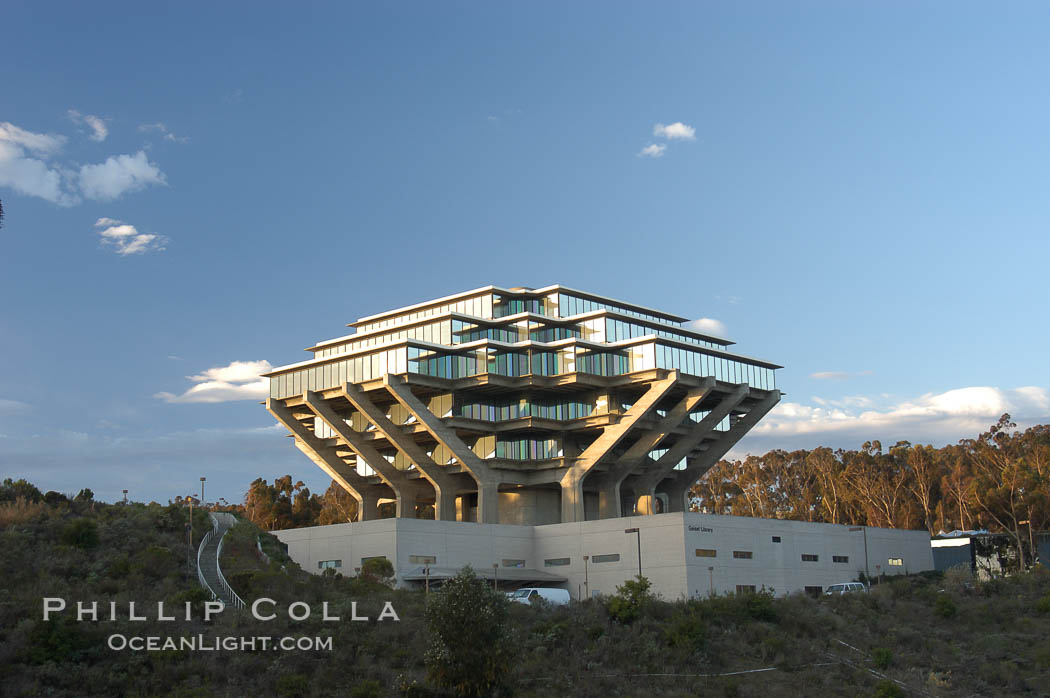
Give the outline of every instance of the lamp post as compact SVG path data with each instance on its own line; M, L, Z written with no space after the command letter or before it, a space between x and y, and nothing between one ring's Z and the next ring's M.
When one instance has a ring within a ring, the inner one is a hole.
M424 567L425 583L425 592L428 596L429 592L429 577L430 569L429 565Z
M638 575L640 579L642 576L642 560L641 556L640 533L640 529L638 527L625 529L625 534L631 534L633 533L637 535L638 555Z
M494 575L494 591L498 593L498 563L493 563Z
M865 563L865 575L868 579L870 585L870 572L868 560L868 549L866 535L866 526L862 527L852 527L848 530L851 532L863 531Z
M585 570L584 588L586 592L586 598L590 598L589 586L588 567L589 555L584 555L583 558Z
M201 488L201 500L202 506L206 500L205 501L204 492L204 487L206 478L202 476L201 478L200 476Z
M123 502L126 506L127 502L127 496L128 490L126 489L122 489L123 495Z
M710 566L708 567L710 582L710 595L712 598L715 594L713 580L713 573L714 567Z

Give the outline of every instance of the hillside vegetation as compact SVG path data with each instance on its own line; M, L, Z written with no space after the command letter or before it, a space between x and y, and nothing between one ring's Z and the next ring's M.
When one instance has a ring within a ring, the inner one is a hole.
M265 596L276 600L277 619L266 623L230 610L205 623L202 615L204 596L189 562L186 506L151 504L110 505L94 502L87 490L72 500L7 480L0 489L0 684L4 695L338 696L513 694L518 696L863 695L1044 695L1050 670L1050 575L1043 570L978 584L962 573L898 578L863 594L815 599L751 594L677 603L648 597L643 581L626 585L618 597L555 608L510 604L467 574L461 586L471 595L446 599L429 613L423 592L388 589L381 566L358 578L307 575L286 557L270 535L262 533L264 557L257 550L260 530L244 521L231 532L222 564L229 580L248 601ZM106 641L112 634L222 637L276 636L332 638L332 650L285 651L110 650ZM458 649L489 657L487 688L455 683ZM75 602L100 600L100 613L107 616L109 601L118 602L118 621L75 622ZM42 621L42 597L63 597L71 607L50 621ZM313 612L307 621L291 621L284 609L294 601L308 602ZM180 620L158 623L155 607L159 600ZM196 540L208 526L206 512L193 511ZM386 600L396 609L401 621L377 620ZM128 600L150 619L144 622L127 621ZM323 622L320 608L324 601L341 622ZM368 621L351 622L351 602ZM181 618L186 601L193 605L192 621ZM484 618L505 618L493 633ZM431 593L431 606L446 597Z

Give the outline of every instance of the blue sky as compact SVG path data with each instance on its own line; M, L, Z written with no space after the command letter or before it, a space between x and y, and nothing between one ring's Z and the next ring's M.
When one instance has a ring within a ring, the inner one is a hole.
M777 361L784 400L736 453L820 445L854 447L871 438L942 444L975 434L1008 410L1023 424L1050 421L1047 317L1050 185L1050 47L1044 38L1050 10L1045 3L593 3L181 4L12 2L5 6L0 62L7 67L0 96L0 192L6 215L0 235L0 473L66 492L91 486L101 498L169 499L210 480L209 495L239 500L251 479L291 473L318 490L328 484L265 413L240 362L292 363L314 341L347 333L343 325L363 315L486 284L539 286L558 282L720 324L741 352ZM185 392L215 378L223 381L208 403L190 401Z

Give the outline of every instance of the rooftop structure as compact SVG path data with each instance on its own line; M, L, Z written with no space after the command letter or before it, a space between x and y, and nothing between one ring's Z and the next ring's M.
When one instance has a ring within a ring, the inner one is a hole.
M359 501L359 520L376 519L385 512L398 517L536 525L685 510L687 490L779 401L774 364L729 351L730 342L685 327L686 318L556 285L537 289L490 286L370 316L349 324L356 332L308 347L314 358L272 370L267 410L290 431L298 448Z

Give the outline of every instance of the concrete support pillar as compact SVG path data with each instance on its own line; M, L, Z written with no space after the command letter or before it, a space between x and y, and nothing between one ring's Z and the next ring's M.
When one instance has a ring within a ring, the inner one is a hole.
M499 524L498 495L498 482L484 482L479 484L478 489L478 508L477 521L480 523L493 524Z
M396 518L416 518L417 488L410 486L403 486L399 489L396 504Z
M599 490L599 518L617 518L621 516L621 496L620 483L615 480L601 483Z
M574 468L570 468L560 480L561 492L561 523L582 521L586 521L583 493L583 474Z
M676 482L671 482L665 481L664 485L660 489L666 493L668 500L668 512L683 512L688 511L688 503L687 503L689 487Z
M434 487L435 501L435 520L453 521L457 521L457 512L456 493L449 488L441 487L443 488Z
M366 521L375 520L379 518L378 506L379 502L379 497L371 493L364 493L361 500L359 502L358 521Z

